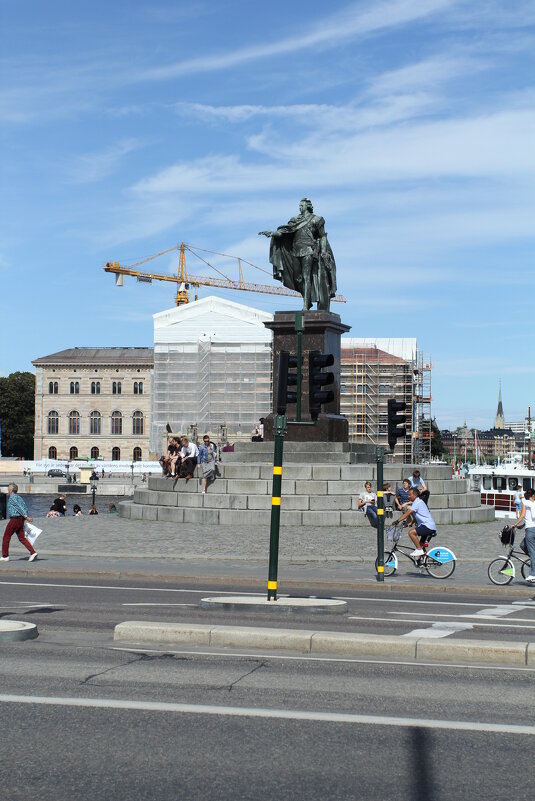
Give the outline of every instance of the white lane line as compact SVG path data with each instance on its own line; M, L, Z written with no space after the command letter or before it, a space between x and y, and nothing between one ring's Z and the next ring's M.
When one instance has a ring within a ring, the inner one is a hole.
M518 606L532 607L535 606L535 600L533 601L516 601L512 602L513 605Z
M290 661L335 662L368 665L406 666L414 668L415 664L421 667L438 668L454 668L464 670L487 671L491 670L500 671L530 672L535 674L535 668L511 666L477 665L464 664L417 661L381 660L334 657L319 657L306 654L296 656L257 652L253 653L240 651L232 652L227 651L223 652L213 651L207 652L198 650L192 651L187 650L177 651L166 649L155 649L111 646L111 650L129 653L138 653L163 654L211 657L230 659L268 659L274 661Z
M414 617L406 618L385 618L358 616L348 616L347 620L354 620L378 622L403 623L411 623L409 624L419 623L430 624L431 621ZM483 627L513 629L535 629L535 623L532 625L522 623L506 622L499 622L499 619L489 618L497 621L494 623L485 623L479 622L480 618L475 618L479 621L472 624L466 624L470 627ZM465 618L470 618L476 616L459 616ZM391 613L394 614L408 614L406 613ZM435 618L438 615L430 615ZM444 617L451 617L449 614ZM427 613L419 613L424 615Z
M30 696L0 695L0 703L9 703L121 710L235 717L287 720L312 721L316 722L426 728L445 730L480 732L535 736L535 726L508 724L498 724L476 721L453 721L434 719L398 717L343 713L262 708L255 708L155 702L132 701L117 699L96 699Z
M515 607L511 605L506 606L502 605L482 609L476 613L477 616L488 617L502 617L510 614L516 611Z
M378 602L394 604L422 604L427 606L438 605L476 607L482 607L486 605L484 603L468 602L442 601L397 599L393 598L367 597L363 597L333 596L334 598L342 600L348 600L365 601L374 604ZM514 602L517 603L522 604L526 602Z
M252 593L254 592L224 591L217 589L195 589L173 588L147 587L135 587L88 585L64 584L28 582L0 581L0 586L4 585L23 586L27 587L31 586L42 587L73 588L104 590L127 591L152 592L166 592L203 594L210 593L237 595L256 595L260 597L265 596L266 592Z
M427 638L432 639L443 638L460 631L469 630L473 628L473 624L465 623L466 624L453 622L449 623L445 622L439 622L433 624L430 628L422 629L416 629L400 636L407 638Z
M191 603L147 603L139 602L137 603L122 603L121 606L136 607L191 607L195 607L199 605Z
M469 614L437 613L433 612L433 613L418 612L419 617L431 617L436 618L440 617L445 618L450 618L452 617L466 619L474 619L478 620L482 618L492 620L499 620L492 615L483 616L478 613L473 614ZM503 625L508 625L512 622L527 623L533 622L535 625L535 620L531 618L509 618L507 622ZM390 614L395 615L407 615L407 611L401 612L392 611Z

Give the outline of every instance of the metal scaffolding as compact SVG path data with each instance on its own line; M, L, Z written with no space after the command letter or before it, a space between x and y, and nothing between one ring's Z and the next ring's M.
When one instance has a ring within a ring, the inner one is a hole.
M349 436L351 442L387 446L387 401L391 396L406 403L407 435L397 443L393 459L397 462L421 462L429 460L431 439L431 413L430 364L424 362L422 353L416 349L416 340L364 340L342 339L341 362L341 412L349 419Z

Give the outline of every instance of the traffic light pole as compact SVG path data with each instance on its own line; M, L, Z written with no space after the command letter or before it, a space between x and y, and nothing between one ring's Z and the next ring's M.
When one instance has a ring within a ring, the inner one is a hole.
M286 427L286 416L277 414L274 418L274 451L272 497L269 565L267 601L277 601L277 588L280 518L282 478L283 446Z
M378 582L384 582L384 512L383 489L383 471L385 448L378 445L376 449L377 485L377 575L376 577Z

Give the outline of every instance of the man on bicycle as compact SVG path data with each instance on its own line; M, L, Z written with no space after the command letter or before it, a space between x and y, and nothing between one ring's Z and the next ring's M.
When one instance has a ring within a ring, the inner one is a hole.
M400 518L393 525L398 525L406 519L412 514L416 522L415 526L409 529L409 536L416 547L414 551L409 555L412 557L419 557L425 554L424 546L432 537L436 536L436 524L427 506L419 496L419 491L414 487L409 488L409 506Z

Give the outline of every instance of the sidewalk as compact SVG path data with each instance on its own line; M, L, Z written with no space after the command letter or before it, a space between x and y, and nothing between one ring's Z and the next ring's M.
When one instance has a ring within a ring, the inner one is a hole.
M126 520L118 516L104 513L96 517L40 519L33 521L44 531L35 545L40 557L30 565L27 560L27 553L14 536L11 541L9 562L0 564L0 576L28 575L46 577L64 577L140 579L169 581L188 580L235 586L256 585L262 590L266 585L269 551L269 528L213 526ZM375 578L376 532L371 527L345 528L308 527L299 529L282 527L280 533L279 566L279 586L281 592L290 591L292 587L303 586L325 591L365 587L392 590L497 594L504 598L508 593L535 596L535 589L525 584L519 574L508 587L495 587L487 577L487 563L504 552L498 536L502 521L491 523L441 526L434 544L445 544L455 552L458 561L455 574L445 581L436 580L415 570L408 560L400 559L399 574L379 584Z

